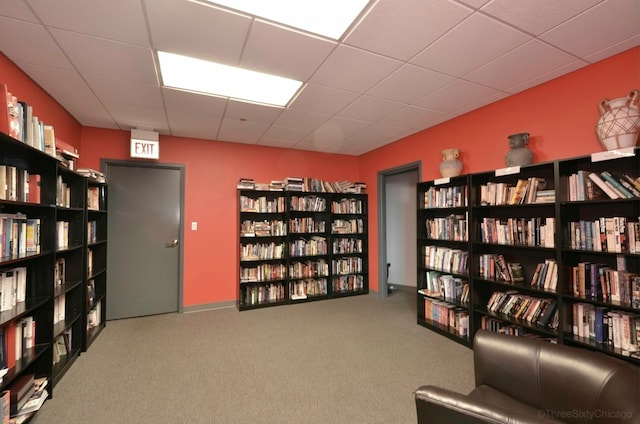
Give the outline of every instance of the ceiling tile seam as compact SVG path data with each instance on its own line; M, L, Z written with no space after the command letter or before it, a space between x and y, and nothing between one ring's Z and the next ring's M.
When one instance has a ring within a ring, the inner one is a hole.
M85 78L83 74L77 68L75 64L68 55L51 32L48 26L44 24L43 20L40 17L29 3L28 1L23 2L29 9L35 17L40 24L43 29L48 35L52 41L58 48L62 54L72 66L73 71L75 71L79 77L86 85L89 90L93 95L98 103L99 102L113 122L116 127L121 128L118 122L106 106L99 97ZM34 65L40 65L35 63Z
M582 60L582 58L568 51L541 38L540 37L552 30L564 24L580 15L586 11L572 17L561 22L548 30L538 35L529 32L520 27L516 26L508 21L502 19L483 10L478 10L478 13L483 15L493 20L501 23L526 36L531 38L531 39L515 47L510 51L493 60L496 60L503 56L533 40L536 40L546 45L562 52L572 57L576 60ZM481 66L485 66L492 62L488 62ZM598 6L596 4L592 7ZM485 4L483 8L487 5Z
M344 42L355 30L364 20L367 16L374 8L378 4L379 0L370 0L357 17L353 21L349 27L345 30L341 36L337 41L342 44L344 44Z

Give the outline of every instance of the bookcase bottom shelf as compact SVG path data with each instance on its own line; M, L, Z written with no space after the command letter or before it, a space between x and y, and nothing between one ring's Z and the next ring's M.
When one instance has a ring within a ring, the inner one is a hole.
M337 292L325 295L309 296L307 298L293 299L289 299L280 301L256 303L257 304L241 304L237 305L237 310L242 311L277 306L299 304L332 299L353 296L364 295L369 293L368 289L345 292Z
M459 335L456 330L450 327L442 325L434 321L423 319L425 318L418 318L417 323L419 325L435 332L456 342L468 347L471 347L471 342L467 337Z

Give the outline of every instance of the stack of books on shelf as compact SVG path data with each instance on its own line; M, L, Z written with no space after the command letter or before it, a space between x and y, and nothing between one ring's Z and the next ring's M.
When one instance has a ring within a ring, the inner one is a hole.
M571 249L601 252L628 253L640 253L640 216L636 222L626 217L615 217L601 217L592 221L588 220L581 220L568 222L568 237Z
M608 307L579 302L572 305L572 330L573 336L608 348L621 350L622 355L640 358L640 314L629 312L612 310Z
M511 291L501 292L497 291L492 293L487 304L488 311L495 313L504 315L512 319L525 322L529 325L538 326L552 329L556 329L558 324L558 318L557 303L555 299L535 297L523 294L516 291Z
M614 199L640 198L640 177L633 177L628 174L623 174L615 175L609 171L593 172L583 170L579 170L578 172L570 175L568 179L568 186L569 200L574 201L593 200L605 198Z
M94 180L98 182L99 183L106 183L106 178L105 174L101 172L94 169L88 168L78 168L77 171L78 173Z
M367 187L366 183L362 182L351 182L346 180L334 182L308 177L288 177L283 180L273 180L269 183L259 183L250 178L240 178L236 188L243 190L283 191L317 192L338 193L350 193L359 194L364 193Z
M527 179L518 179L515 185L507 183L497 182L489 182L480 186L480 201L481 205L513 205L552 202L551 194L549 191L545 191L543 196L538 197L538 192L547 189L547 182L544 178L538 177L531 177Z
M640 308L640 276L636 273L613 269L605 264L585 262L580 262L570 268L570 281L572 291L575 297L592 299L619 304L629 305L634 308Z
M424 194L424 199L423 206L425 209L432 208L467 207L468 186L464 186L443 187L431 186Z

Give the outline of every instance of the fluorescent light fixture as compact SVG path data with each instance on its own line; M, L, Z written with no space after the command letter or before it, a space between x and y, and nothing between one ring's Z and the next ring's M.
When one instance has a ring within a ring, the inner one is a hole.
M206 0L211 3L216 4L261 17L293 27L334 39L339 39L362 11L370 0L235 0Z
M301 86L302 82L290 79L230 66L166 52L158 51L158 56L162 78L164 86L227 97L245 101L281 106L286 106Z

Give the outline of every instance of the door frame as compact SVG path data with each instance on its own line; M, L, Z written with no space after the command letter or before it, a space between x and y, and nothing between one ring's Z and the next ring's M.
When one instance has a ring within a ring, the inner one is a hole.
M180 188L180 217L178 237L179 241L178 246L179 250L178 265L178 292L177 301L178 299L177 312L181 315L184 311L184 280L183 276L184 272L184 223L185 185L185 165L172 163L150 162L143 161L101 158L100 163L100 168L107 178L107 183L109 182L108 173L109 166L119 166L144 168L165 169L178 170L180 178L179 184Z
M401 173L417 171L418 175L418 181L421 181L422 171L422 162L420 160L377 172L378 221L378 270L379 292L379 297L384 298L388 297L387 264L387 259L386 212L386 181L387 177Z

